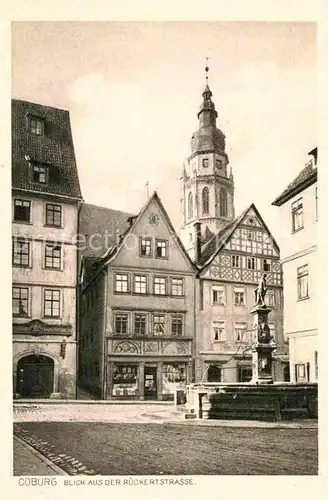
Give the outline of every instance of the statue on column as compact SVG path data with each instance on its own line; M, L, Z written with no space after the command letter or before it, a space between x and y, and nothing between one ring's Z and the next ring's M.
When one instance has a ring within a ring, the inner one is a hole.
M255 305L264 306L266 306L265 301L265 296L267 291L266 280L267 275L268 274L264 273L263 274L256 289L255 290Z

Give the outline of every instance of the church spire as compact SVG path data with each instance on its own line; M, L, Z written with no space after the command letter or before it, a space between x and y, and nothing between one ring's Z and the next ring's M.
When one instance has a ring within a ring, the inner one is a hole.
M205 69L206 79L206 83L205 88L202 95L204 99L204 101L207 100L211 100L212 94L208 84L208 74L209 70L208 61L208 57L206 57L206 65ZM214 107L214 104L213 105Z

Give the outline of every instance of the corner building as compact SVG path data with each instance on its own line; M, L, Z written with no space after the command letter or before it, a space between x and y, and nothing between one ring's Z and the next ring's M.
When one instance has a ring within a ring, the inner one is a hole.
M13 389L15 398L76 398L76 296L77 274L77 248L74 237L77 233L78 211L82 197L80 189L68 111L19 100L12 100L12 299L13 321Z
M236 218L234 206L234 179L225 148L225 134L215 125L218 116L212 97L212 93L207 83L198 115L199 125L191 140L191 153L184 167L182 177L182 217L181 238L190 256L194 261L198 269L198 280L196 304L197 316L195 355L195 382L248 382L252 376L252 357L251 353L253 322L253 318L249 313L254 304L254 291L263 272L267 274L267 304L272 310L269 317L271 334L277 343L277 348L274 355L274 380L289 380L288 347L283 334L283 313L282 272L278 246L254 204L249 207Z
M82 259L81 288L80 371L79 384L104 399L172 400L176 389L193 380L193 371L195 320L195 268L178 238L156 191L138 215L129 217L129 225L102 257L87 257ZM113 224L107 218L107 226L124 226L123 221L119 222L116 214L117 223ZM85 224L81 223L82 232Z

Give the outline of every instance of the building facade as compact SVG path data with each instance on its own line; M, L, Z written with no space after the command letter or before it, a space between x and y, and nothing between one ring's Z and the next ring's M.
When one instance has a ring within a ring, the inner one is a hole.
M77 250L76 240L79 206L82 198L79 184L73 142L71 133L69 113L64 110L18 100L12 100L12 263L13 269L12 284L13 332L13 388L16 397L39 397L76 398L76 320Z
M84 258L82 262L80 353L80 384L104 399L173 399L175 390L193 379L193 368L195 325L195 269L179 239L158 196L155 192L138 216L130 217L128 228L100 259Z
M296 382L317 381L318 375L317 303L316 293L317 287L317 241L318 201L317 172L317 147L308 154L312 157L300 173L274 201L273 205L278 206L280 210L282 237L281 255L284 277L284 330L289 342L291 381Z
M253 321L250 311L254 304L254 291L262 274L267 273L268 292L267 296L268 306L273 309L269 316L271 333L277 344L274 363L274 380L288 380L288 357L287 344L283 334L283 317L282 272L279 260L279 248L254 204L235 219L234 200L234 181L227 153L225 151L225 135L216 126L217 113L212 99L212 94L207 83L198 115L199 127L192 137L191 144L191 155L188 159L184 168L182 178L182 220L181 237L190 256L198 266L197 319L197 330L195 350L195 380L214 382L246 382L252 378L252 359L251 352Z

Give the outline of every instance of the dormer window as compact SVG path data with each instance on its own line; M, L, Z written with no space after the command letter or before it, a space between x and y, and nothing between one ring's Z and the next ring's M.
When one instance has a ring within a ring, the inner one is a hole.
M47 166L41 165L32 165L32 181L36 183L45 184L47 183L47 175L48 171Z
M43 135L44 131L44 119L41 118L36 116L31 116L31 114L28 118L28 122L29 130L32 134L39 135Z

